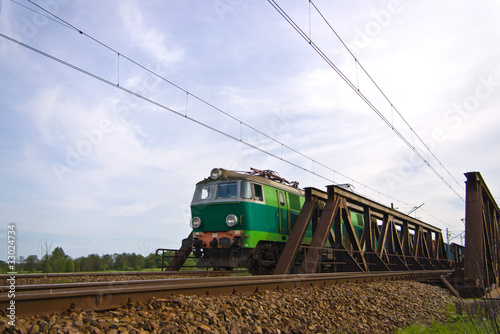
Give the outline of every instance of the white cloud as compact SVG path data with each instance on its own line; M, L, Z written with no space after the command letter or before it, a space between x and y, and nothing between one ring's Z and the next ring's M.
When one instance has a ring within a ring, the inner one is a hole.
M184 53L183 48L176 44L170 36L149 24L148 19L144 17L142 10L137 1L129 1L125 2L120 2L120 13L123 24L126 30L131 37L130 44L140 49L153 56L153 61L161 63L175 63L180 61Z

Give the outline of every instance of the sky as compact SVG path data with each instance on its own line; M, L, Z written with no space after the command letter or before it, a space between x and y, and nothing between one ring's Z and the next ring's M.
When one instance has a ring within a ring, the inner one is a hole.
M456 236L463 231L465 172L480 171L494 197L500 198L500 130L500 4L499 0L460 1L322 1L276 1L321 51L376 108L385 121L368 106L268 1L229 0L151 1L2 0L0 15L0 138L0 234L0 260L7 259L7 226L15 222L17 256L42 255L47 247L61 247L73 259L90 254L137 253L146 255L158 248L177 248L189 233L190 203L196 183L207 177L214 166L233 170L272 169L288 180L298 181L301 187L324 189L329 183L352 183L356 192L406 213L422 204L413 215ZM435 168L436 174L393 131L393 127ZM371 76L388 100L379 92L363 70ZM64 21L60 21L41 9L42 7ZM328 25L314 8L318 8ZM342 38L342 44L331 28Z

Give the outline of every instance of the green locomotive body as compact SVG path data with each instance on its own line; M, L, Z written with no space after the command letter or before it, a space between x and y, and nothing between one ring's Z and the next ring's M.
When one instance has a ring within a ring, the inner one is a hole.
M252 169L253 173L236 172L218 168L214 168L211 173L209 178L197 183L191 206L191 226L193 230L192 239L183 239L183 246L193 248L195 256L199 258L198 265L225 268L245 267L254 271L262 259L271 267L281 252L296 221L305 200L304 191L298 188L298 183L291 183L281 178L275 172ZM363 224L361 215L352 214L352 220L356 230L362 230ZM302 243L308 245L312 237L312 229L310 225Z

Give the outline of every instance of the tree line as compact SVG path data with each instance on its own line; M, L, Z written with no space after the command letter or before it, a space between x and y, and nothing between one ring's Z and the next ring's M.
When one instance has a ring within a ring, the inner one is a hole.
M79 257L74 259L67 255L61 247L57 247L49 254L48 252L39 259L37 255L30 255L25 258L21 257L16 269L18 273L23 272L63 273L66 272L85 272L115 270L116 271L138 271L144 269L148 269L161 268L161 257L152 253L146 256L134 253L108 254L103 255L93 254L86 256ZM0 261L0 271L5 273L13 270L8 270L6 261Z

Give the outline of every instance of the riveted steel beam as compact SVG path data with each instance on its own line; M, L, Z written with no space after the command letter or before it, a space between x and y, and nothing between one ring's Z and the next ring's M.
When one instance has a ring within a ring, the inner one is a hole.
M499 285L500 267L500 223L499 225L500 210L495 200L479 172L464 173L467 179L466 184L466 240L465 249L464 272L465 279L471 285L480 286L486 288L493 284Z
M305 188L305 201L301 211L290 234L290 236L279 258L273 274L288 274L293 266L306 232L308 226L317 208L319 198L326 199L323 192L313 188Z
M334 219L340 209L341 199L339 196L335 195L334 191L332 187L327 187L327 200L318 223L314 231L313 237L304 262L302 271L305 273L313 273L315 272L324 247L328 238L331 234L331 231ZM333 239L335 242L335 236L333 233Z
M447 258L440 229L388 207L379 204L336 185L329 185L326 193L314 188L306 188L306 200L298 219L279 259L274 274L289 274L293 265L301 265L301 273L312 273L325 271L371 271L424 270L451 269L451 262ZM363 214L362 231L359 239L351 220L351 211ZM301 245L310 223L313 233L311 243L307 245ZM299 251L303 256L297 258Z

